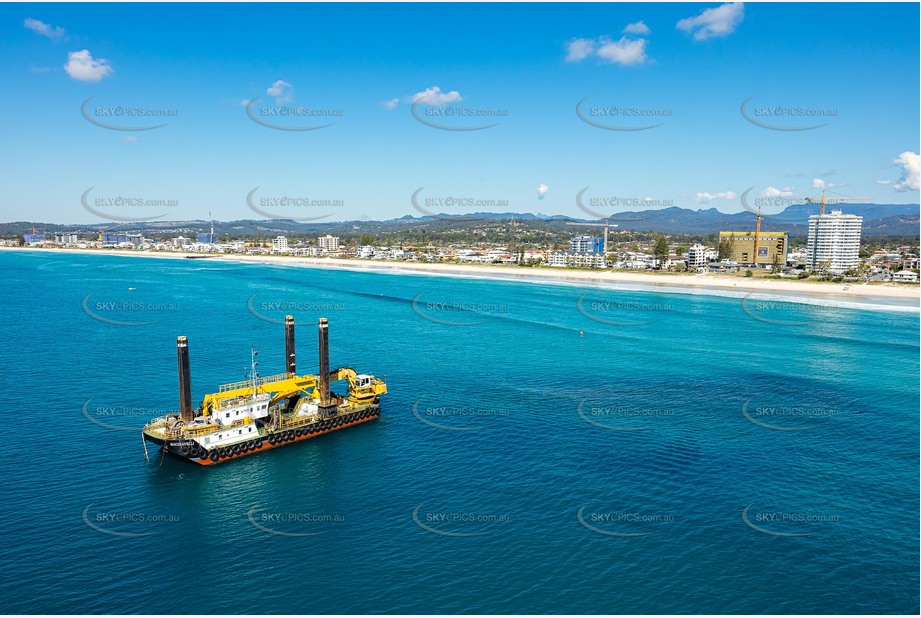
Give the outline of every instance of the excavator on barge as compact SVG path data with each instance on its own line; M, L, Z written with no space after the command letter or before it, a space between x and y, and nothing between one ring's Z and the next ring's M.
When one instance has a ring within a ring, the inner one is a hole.
M143 429L143 439L160 446L164 452L201 465L212 465L275 448L376 419L380 417L380 396L387 393L386 380L369 374L359 374L350 367L329 370L328 319L320 318L318 323L319 369L317 375L297 375L293 316L285 316L286 373L261 378L257 372L256 351L251 349L251 369L247 380L221 385L217 392L206 394L198 408L192 408L191 377L187 337L179 336L177 341L180 411L150 420ZM337 395L329 389L332 382L347 381L348 389L345 395Z

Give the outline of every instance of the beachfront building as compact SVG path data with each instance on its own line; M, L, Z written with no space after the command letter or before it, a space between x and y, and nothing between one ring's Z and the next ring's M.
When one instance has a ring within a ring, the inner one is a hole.
M573 254L596 253L604 253L604 238L581 235L571 237L569 244L569 252Z
M78 242L78 238L77 234L72 232L66 233L55 233L55 243L60 244L75 244Z
M729 272L735 272L739 269L740 265L738 262L726 259L724 259L717 262L709 262L706 269L710 272L716 272L720 273Z
M755 232L748 231L746 232L720 232L719 236L721 242L728 240L731 244L730 260L741 264L759 267L770 267L776 264L782 266L786 264L789 245L788 232L773 232L761 231L756 238ZM757 257L755 254L757 245Z
M579 267L604 268L606 264L603 253L595 252L581 252L577 253L571 252L567 254L567 265Z
M533 261L545 261L547 257L547 251L538 249L536 250L525 250L523 253L523 259L526 261L532 260Z
M619 269L642 270L655 267L656 261L655 256L642 252L622 251L618 251L615 256L614 263L614 267Z
M918 274L912 271L908 270L903 270L898 272L897 272L892 275L892 281L898 282L917 283L919 279L918 278Z
M464 262L483 263L487 264L492 263L512 263L517 262L517 255L512 255L504 248L496 248L488 250L460 249L455 253L458 260Z
M687 264L689 269L705 266L709 262L715 260L717 257L717 251L711 248L701 244L694 244L689 247L687 254Z
M396 260L412 260L415 256L415 251L401 248L392 248L390 254L390 258Z
M188 251L198 253L216 253L223 252L219 245L207 243L200 243L196 242L186 248Z
M103 247L115 247L128 242L127 234L122 232L103 232L100 239Z
M368 245L363 246L359 246L357 252L357 257L364 259L370 259L374 257L375 251L375 247Z
M328 235L318 237L317 246L320 251L326 253L338 252L339 248L339 237Z
M806 261L807 267L814 271L827 269L829 273L838 274L858 267L862 220L861 216L844 214L839 210L833 210L829 213L809 216L807 239L807 252Z
M272 252L277 253L289 253L288 241L287 237L279 235L272 240Z
M456 253L457 259L462 262L483 263L488 263L492 260L487 252L471 250L461 250Z
M606 265L603 253L587 252L575 253L571 252L555 251L549 254L547 261L549 266L560 267L564 267L568 266L575 267L583 267L604 268Z
M505 247L499 247L488 250L487 255L487 259L489 263L510 263L517 262L517 253L514 257L509 253Z

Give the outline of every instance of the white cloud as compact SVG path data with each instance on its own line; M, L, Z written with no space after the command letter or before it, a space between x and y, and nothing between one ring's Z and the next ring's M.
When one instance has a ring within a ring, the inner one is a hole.
M293 101L293 88L291 84L286 82L283 80L276 80L266 91L266 93L271 96L275 97L276 104L288 103Z
M140 137L131 135L126 135L123 139L124 144L125 143L136 143L140 141Z
M89 51L83 50L68 53L68 61L64 68L70 77L82 81L89 81L96 82L114 72L107 59L94 59Z
M705 203L718 199L730 200L735 198L736 194L730 190L725 192L712 193L706 192L698 192L695 196L696 202Z
M251 99L243 99L240 101L240 105L245 107L248 106L251 101Z
M686 32L693 33L694 40L699 41L731 34L744 18L744 4L740 2L725 3L718 7L707 9L698 15L678 21L675 27Z
M875 180L876 184L883 185L887 185L892 184L892 181L890 180Z
M622 33L627 34L647 35L651 32L648 26L643 21L639 21L634 23L628 24L622 31Z
M898 182L893 185L893 189L898 192L915 191L919 191L919 176L921 176L921 154L910 151L905 151L893 162L902 167L902 172Z
M543 199L546 194L549 190L549 187L545 184L542 183L538 185L537 189L538 199Z
M410 102L414 103L418 102L433 105L443 105L449 103L461 101L462 98L458 91L454 90L446 93L442 92L439 86L434 86L410 96Z
M647 42L645 39L634 39L624 36L617 40L613 40L607 37L602 37L595 39L578 38L570 41L567 45L567 51L566 62L579 62L593 55L609 63L625 65L640 64L644 63L647 58L645 50Z
M567 45L567 51L566 62L578 62L588 57L594 53L595 49L595 42L593 39L577 38L570 41Z
M39 20L31 18L26 18L23 23L24 27L46 37L53 39L63 37L65 32L63 28L59 27L54 27Z
M646 60L645 48L647 43L646 39L630 39L626 37L622 37L619 41L602 40L599 47L596 52L597 56L609 62L622 65L641 64Z
M50 72L50 67L39 66L31 65L30 67L30 71L34 73L37 73L42 74Z
M812 188L823 190L828 189L832 189L836 187L846 186L848 183L843 183L827 182L820 178L814 178L811 184Z
M399 98L394 98L389 100L380 102L380 105L384 108L388 110L393 110L398 106L399 102Z
M778 189L772 186L768 186L768 187L761 191L761 196L766 197L792 197L795 193L792 188Z

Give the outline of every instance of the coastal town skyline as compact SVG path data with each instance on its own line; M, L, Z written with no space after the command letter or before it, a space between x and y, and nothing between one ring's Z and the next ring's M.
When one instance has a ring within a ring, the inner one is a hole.
M18 96L0 103L0 136L18 155L7 164L7 219L93 223L81 202L131 197L144 205L118 205L116 213L133 219L160 213L151 203L171 203L168 219L204 219L209 210L220 220L252 218L251 202L277 218L308 220L334 208L325 220L379 220L430 213L536 212L592 219L592 214L672 207L739 213L760 199L767 215L822 194L866 198L865 203L910 204L918 203L917 53L916 31L918 5L841 5L816 29L811 7L731 4L529 6L527 12L506 6L456 8L415 6L384 32L374 26L383 7L363 6L361 17L346 19L349 6L264 7L244 18L239 7L199 8L191 19L186 10L165 5L149 16L140 7L113 5L103 18L72 7L8 5L0 8L4 50L13 61L0 68L3 81L32 98L27 106ZM278 19L281 11L294 11L298 19ZM576 197L589 186L585 209Z

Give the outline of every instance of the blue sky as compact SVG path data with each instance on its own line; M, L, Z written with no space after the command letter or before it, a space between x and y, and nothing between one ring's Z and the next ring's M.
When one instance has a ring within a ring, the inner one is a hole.
M667 205L742 212L741 194L764 198L765 213L781 211L786 202L820 195L820 188L881 203L918 202L919 102L918 4L685 4L333 5L0 5L0 77L6 95L0 101L3 195L2 219L82 224L106 220L83 207L136 219L167 213L162 219L259 218L246 201L279 216L336 220L421 215L412 203L433 211L460 213L478 210L537 212L587 217L575 198L587 186L581 203L595 212L615 212ZM121 106L174 112L166 117L104 115ZM339 113L315 117L270 115L299 108ZM332 125L311 131L277 130L255 120L292 128ZM118 131L100 125L135 128L165 125L151 130ZM447 116L461 109L492 116ZM148 205L146 200L170 200L166 205Z

